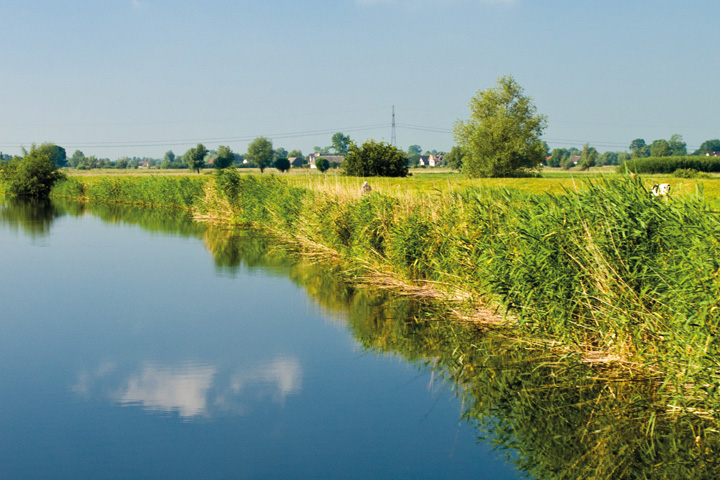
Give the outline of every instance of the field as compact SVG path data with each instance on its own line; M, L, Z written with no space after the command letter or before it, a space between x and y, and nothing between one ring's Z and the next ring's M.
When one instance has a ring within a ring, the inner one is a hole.
M528 178L511 178L469 179L462 174L448 169L410 169L411 176L403 179L393 178L373 178L367 179L374 190L384 194L399 197L420 193L443 193L459 191L468 187L507 188L539 193L561 194L567 191L579 191L587 181L619 177L614 166L592 168L585 172L552 168L544 168L540 177ZM286 180L292 185L316 190L331 191L339 194L356 195L365 179L342 176L339 170L330 170L325 175L314 169L292 169L288 172L283 173L269 167L262 175L273 175ZM642 175L643 184L649 189L653 184L668 183L672 185L671 196L703 193L707 202L720 208L720 173L707 178L697 180L676 178L670 175ZM214 173L214 169L205 169L199 175L186 169L176 170L144 169L130 170L103 169L97 170L83 170L65 169L68 176L80 178L83 182L92 183L104 178L167 176L175 177L184 176L193 178L210 176ZM261 175L260 170L256 168L238 169L240 175Z

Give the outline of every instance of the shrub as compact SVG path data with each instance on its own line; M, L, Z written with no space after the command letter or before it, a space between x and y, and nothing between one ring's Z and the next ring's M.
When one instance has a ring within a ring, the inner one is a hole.
M365 177L374 176L399 177L403 177L407 176L408 170L407 164L408 160L406 154L394 146L383 142L378 143L372 140L369 140L359 147L353 143L350 146L350 150L342 165L343 170L345 175Z
M33 198L47 198L54 184L65 177L64 173L59 172L56 165L47 153L33 146L30 152L22 158L16 157L8 163L3 165L0 173L0 177L6 185L6 190L9 194L20 197Z

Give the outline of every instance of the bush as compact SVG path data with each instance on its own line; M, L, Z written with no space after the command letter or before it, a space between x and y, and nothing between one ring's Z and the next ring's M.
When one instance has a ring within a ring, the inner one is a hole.
M3 165L0 171L0 177L5 184L7 193L18 197L35 198L47 198L54 184L65 177L64 173L59 172L56 165L47 153L33 146L30 152L22 158L16 157L8 163Z
M711 176L708 174L703 172L699 172L698 170L690 168L681 168L674 171L672 176L679 178L693 179L696 178L708 178Z
M360 147L351 142L349 153L342 164L344 175L353 176L368 177L372 176L403 177L407 176L408 170L407 164L408 159L405 153L394 146L383 142L377 143L373 140L369 140Z

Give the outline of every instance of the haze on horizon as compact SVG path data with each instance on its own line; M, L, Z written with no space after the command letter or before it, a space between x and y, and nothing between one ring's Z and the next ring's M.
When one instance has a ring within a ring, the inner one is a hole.
M0 152L19 155L21 146L49 141L65 147L69 155L78 148L86 154L114 159L124 156L162 157L168 149L180 154L200 141L212 150L223 144L242 154L251 140L260 135L273 139L274 146L311 152L314 146L329 146L331 135L339 130L360 143L367 139L390 141L392 107L396 110L397 145L404 149L416 143L426 150L449 150L454 143L452 132L454 121L468 117L468 102L476 92L493 86L500 75L512 74L549 122L544 138L552 148L591 145L602 151L626 150L632 139L654 140L681 133L691 152L706 140L719 137L716 36L707 18L713 4L706 1L673 2L644 0L593 2L506 0L355 0L265 1L115 0L107 2L76 0L70 2L5 0L0 6L3 29L0 77Z

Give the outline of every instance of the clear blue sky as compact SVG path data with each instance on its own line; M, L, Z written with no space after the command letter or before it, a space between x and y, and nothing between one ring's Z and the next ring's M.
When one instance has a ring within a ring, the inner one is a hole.
M500 75L512 74L549 122L544 138L553 147L582 146L586 141L600 150L624 150L635 137L652 141L681 133L691 151L707 139L720 138L720 43L714 23L715 1L613 0L597 1L477 0L1 0L0 7L0 152L18 154L21 146L48 141L98 157L145 156L160 157L170 148L178 155L200 141L213 150L222 143L243 154L250 140L264 134L278 146L310 153L314 145L327 146L333 133L340 130L360 143L369 138L391 141L391 111L395 105L398 147L418 144L425 150L449 150L454 143L452 132L454 121L467 118L469 99L478 91L494 86Z

